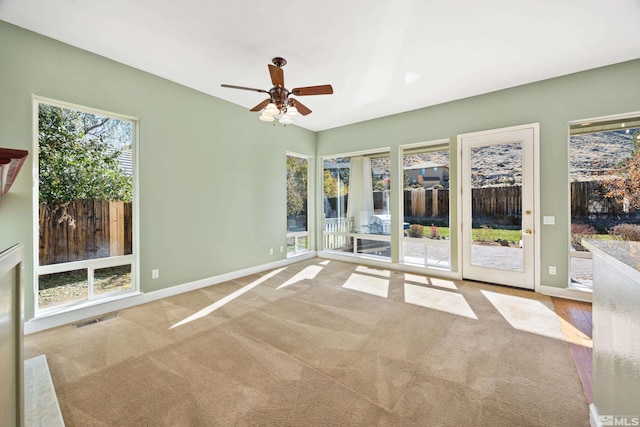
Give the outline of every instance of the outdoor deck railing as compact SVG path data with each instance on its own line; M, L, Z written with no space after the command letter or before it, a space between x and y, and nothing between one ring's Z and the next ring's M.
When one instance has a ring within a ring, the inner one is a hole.
M324 218L324 250L330 250L346 246L350 243L350 238L346 234L352 231L353 217L347 218Z

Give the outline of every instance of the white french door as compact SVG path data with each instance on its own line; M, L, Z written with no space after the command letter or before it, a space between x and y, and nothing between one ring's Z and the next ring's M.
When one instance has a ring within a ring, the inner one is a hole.
M536 251L536 229L537 219L535 190L537 186L536 157L537 153L539 129L538 124L520 126L459 135L458 141L462 174L460 182L462 206L461 222L462 250L462 276L467 279L531 289L535 287Z

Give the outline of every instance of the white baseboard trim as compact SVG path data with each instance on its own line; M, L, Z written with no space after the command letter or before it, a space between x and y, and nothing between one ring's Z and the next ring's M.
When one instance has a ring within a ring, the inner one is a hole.
M386 269L390 269L398 271L435 277L454 280L461 280L461 273L453 272L448 270L418 266L406 264L393 263L389 260L379 259L372 257L361 256L348 254L344 254L328 251L321 251L316 254L320 258L331 259L351 263Z
M597 409L593 403L592 402L589 406L590 414L590 426L593 427L602 427L602 425L599 421L599 415Z
M129 296L123 297L115 300L99 301L92 305L35 318L24 323L24 334L26 335L86 319L100 316L104 314L124 309L206 287L285 266L316 257L316 252L312 251L288 258L219 275L169 287L162 289L145 293L133 293Z
M592 302L592 293L578 290L541 285L539 288L539 293L549 296L562 298L580 301L588 302Z

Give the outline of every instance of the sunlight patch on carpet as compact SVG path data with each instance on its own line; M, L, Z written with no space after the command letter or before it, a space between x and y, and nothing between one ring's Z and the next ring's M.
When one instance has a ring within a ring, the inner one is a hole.
M518 330L561 340L565 339L560 326L559 318L555 311L548 307L539 300L526 298L513 295L509 295L482 290L481 292L512 327Z
M204 317L210 314L254 288L287 268L285 267L272 271L253 282L241 288L229 295L210 305L179 322L170 327L169 330L174 328Z
M440 311L473 319L478 320L474 312L465 299L463 295L457 293L404 283L405 303L421 306Z
M322 271L323 267L315 265L311 265L306 267L291 278L281 285L276 288L280 289L305 280L310 280L314 279L319 272Z
M380 297L386 298L388 297L389 281L385 279L353 273L342 286L343 288L357 291Z

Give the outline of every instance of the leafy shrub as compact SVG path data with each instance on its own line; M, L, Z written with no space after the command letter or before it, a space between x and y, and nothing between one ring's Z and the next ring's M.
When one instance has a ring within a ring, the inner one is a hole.
M571 224L571 244L573 248L577 251L588 251L581 243L581 239L591 237L596 234L596 230L593 226L586 224Z
M422 225L418 224L412 224L408 227L410 228L407 230L407 235L410 237L418 238L422 238L424 235L424 228Z
M609 230L609 233L613 238L628 241L640 241L640 225L628 224L620 224L613 227Z

